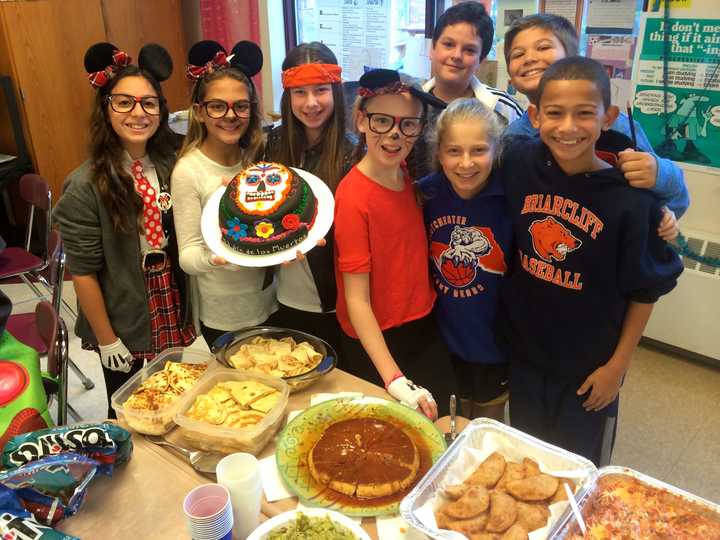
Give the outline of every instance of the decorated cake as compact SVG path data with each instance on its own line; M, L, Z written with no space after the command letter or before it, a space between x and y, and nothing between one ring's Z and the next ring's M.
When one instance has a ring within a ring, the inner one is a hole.
M239 173L228 185L220 201L219 210L219 222L223 242L238 252L251 255L265 255L280 252L299 244L306 238L317 214L317 201L308 183L293 171L283 165L275 163L259 162Z

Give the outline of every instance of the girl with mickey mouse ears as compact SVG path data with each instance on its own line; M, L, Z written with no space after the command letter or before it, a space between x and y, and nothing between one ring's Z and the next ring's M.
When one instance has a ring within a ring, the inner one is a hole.
M160 83L172 74L172 60L164 48L156 44L145 45L140 51L138 65L132 65L129 55L112 44L104 42L89 47L84 61L90 84L97 90L90 122L90 157L67 177L63 193L54 210L54 219L59 225L80 309L75 330L86 349L96 350L100 355L108 398L135 372L165 348L189 345L195 339L185 289L186 277L179 268L173 226L169 180L175 160L174 136L168 126L168 110ZM109 406L108 417L114 417L114 412Z
M191 276L195 313L203 336L210 347L225 332L263 323L277 308L271 276L264 268L248 268L230 264L212 252L204 242L201 230L202 209L212 195L222 184L224 179L232 178L260 158L264 148L259 101L251 77L259 72L263 64L262 52L256 44L246 41L237 42L229 55L218 42L206 40L193 45L188 54L187 76L194 81L187 134L176 166L172 174L173 194L180 266Z

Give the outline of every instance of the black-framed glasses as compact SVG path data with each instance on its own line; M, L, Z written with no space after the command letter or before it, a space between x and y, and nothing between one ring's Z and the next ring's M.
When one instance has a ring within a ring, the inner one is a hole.
M368 117L369 129L376 134L385 134L391 131L397 125L399 125L399 129L402 134L408 137L417 137L422 133L425 123L425 119L421 117L400 117L382 113L375 113L365 112L365 115Z
M156 116L161 114L161 98L157 96L134 96L126 94L111 94L107 96L107 100L113 111L120 113L127 113L132 111L135 107L138 102L142 109L146 114Z
M239 118L246 119L250 117L252 108L251 102L247 100L239 100L232 103L221 100L210 100L202 102L202 105L210 118L217 119L225 117L231 108L236 116Z

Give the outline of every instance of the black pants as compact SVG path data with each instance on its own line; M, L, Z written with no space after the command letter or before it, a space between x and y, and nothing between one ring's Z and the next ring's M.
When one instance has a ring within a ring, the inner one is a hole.
M325 341L335 349L339 358L342 358L342 349L341 336L342 332L334 312L326 313L317 313L304 311L296 309L280 304L279 310L272 314L269 318L266 324L273 326L292 329L304 332L317 337Z
M119 388L144 366L144 361L137 360L133 362L130 372L126 373L119 371L113 371L108 369L103 366L102 368L108 402L108 411L107 418L115 419L116 417L115 410L112 408L111 401L112 394L116 392Z
M459 395L458 397L480 403L489 402L502 395L508 390L508 373L509 367L507 363L484 363L467 361L452 353L451 358L455 376L457 381Z
M586 411L581 405L589 397L589 393L579 396L576 393L582 382L562 378L525 362L512 362L510 370L510 422L513 427L587 458L595 463L598 467L608 463L601 463L601 458L605 453L609 458L615 438L619 398L600 411Z
M447 415L449 411L449 396L456 392L456 383L450 360L450 355L440 334L433 315L430 314L422 318L382 332L391 354L406 377L431 392L437 403L439 416ZM374 365L365 351L359 339L354 339L342 333L343 355L339 364L340 368L356 376L380 386L384 384Z

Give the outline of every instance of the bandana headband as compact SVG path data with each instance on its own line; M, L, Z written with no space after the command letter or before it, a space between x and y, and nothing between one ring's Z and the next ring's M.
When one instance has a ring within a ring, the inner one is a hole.
M309 63L290 68L282 72L282 84L284 89L309 85L314 84L320 84L337 83L342 82L341 75L342 70L339 65L331 64Z
M374 88L359 87L358 91L358 95L364 98L367 98L380 95L391 94L410 93L410 87L402 82L395 82L388 85Z
M230 65L228 57L224 51L218 51L211 60L201 66L199 66L188 64L186 68L186 75L188 79L195 81L206 75L210 74L218 70L227 68Z
M96 88L102 88L112 79L116 76L119 71L131 63L131 57L121 50L116 50L112 56L113 63L107 66L104 70L93 72L88 74L88 78L91 85Z

